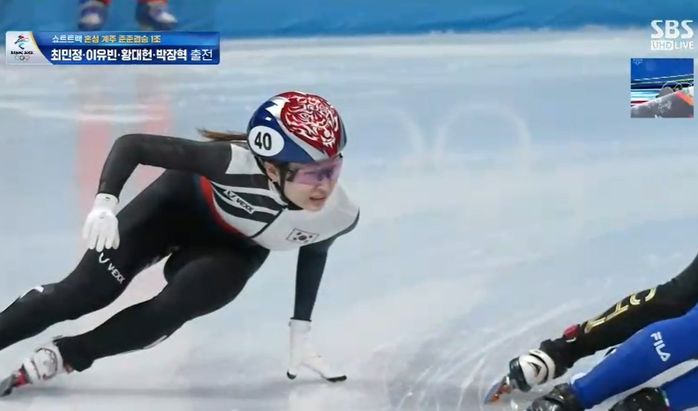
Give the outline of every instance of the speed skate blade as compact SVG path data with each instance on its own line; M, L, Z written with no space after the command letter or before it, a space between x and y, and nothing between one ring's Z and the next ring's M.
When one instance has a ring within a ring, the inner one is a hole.
M13 390L17 384L18 377L15 372L8 377L0 381L0 397L6 396L12 393Z
M0 382L0 397L6 396L12 393L14 389L28 384L29 382L27 377L26 372L23 367L18 370L14 372L9 376L1 381Z
M508 394L512 392L514 388L511 383L509 376L505 376L491 387L486 394L484 399L484 403L487 404L496 402L500 399L502 395Z

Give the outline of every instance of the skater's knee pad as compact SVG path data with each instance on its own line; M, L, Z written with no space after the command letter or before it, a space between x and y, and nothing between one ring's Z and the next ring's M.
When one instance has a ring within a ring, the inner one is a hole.
M39 285L28 290L20 296L18 297L17 302L24 302L31 301L37 298L44 298L51 295L54 290L54 285Z
M13 305L18 304L22 305L33 304L38 308L44 307L51 310L56 308L52 306L57 302L60 301L60 297L55 294L55 284L49 284L47 285L39 285L28 290L18 297L13 303Z
M65 298L56 292L55 284L48 284L34 287L20 295L5 311L19 309L23 312L31 312L47 319L51 318L61 320L66 318L66 312L71 306L70 300Z

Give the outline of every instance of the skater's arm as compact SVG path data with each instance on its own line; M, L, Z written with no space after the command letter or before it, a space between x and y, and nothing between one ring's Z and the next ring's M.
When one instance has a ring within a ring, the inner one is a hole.
M114 144L103 167L99 187L99 193L111 194L118 197L127 180L139 164L178 170L188 171L210 177L224 172L230 160L231 155L230 142L201 142L180 138L156 135L142 134L128 134L118 138Z
M326 240L313 244L301 247L299 251L297 268L294 314L293 319L310 321L314 306L326 263L329 248L338 237L347 233L354 229L358 222L359 215L349 227L338 234Z
M301 247L298 257L297 266L294 312L293 319L310 321L317 295L324 271L329 247L333 241L333 239L308 246Z

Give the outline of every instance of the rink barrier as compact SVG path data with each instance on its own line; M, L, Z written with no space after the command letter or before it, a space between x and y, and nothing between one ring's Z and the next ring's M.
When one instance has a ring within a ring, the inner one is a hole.
M456 0L304 0L300 3L280 0L243 0L235 1L213 0L170 0L172 11L179 17L181 30L216 30L226 37L256 37L387 34L411 34L437 32L451 32L492 31L526 29L576 29L588 26L623 28L630 27L649 28L649 21L656 19L683 19L698 15L698 3L684 0L665 0L661 2L639 2L628 0L571 0L562 2L551 0L474 0L470 1ZM77 15L77 0L26 1L22 0L1 0L0 5L0 26L3 32L9 30L75 30ZM137 30L134 20L135 0L113 0L105 30Z

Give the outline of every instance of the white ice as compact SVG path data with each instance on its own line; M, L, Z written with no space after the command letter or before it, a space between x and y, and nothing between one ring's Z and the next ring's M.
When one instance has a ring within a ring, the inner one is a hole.
M287 324L293 301L294 253L274 254L235 302L218 312L195 321L154 349L100 360L91 370L66 376L46 386L22 390L0 403L2 411L123 410L171 411L200 410L521 410L548 386L489 408L480 405L486 387L505 371L509 359L547 338L558 336L567 325L587 319L629 292L665 281L690 262L698 248L698 143L695 119L629 119L629 58L650 56L648 32L591 31L563 34L551 32L486 35L433 35L420 37L243 41L226 41L220 67L0 67L0 239L0 295L6 304L31 287L59 280L73 268L84 249L78 232L97 185L100 167L114 138L128 132L144 131L194 137L196 127L241 130L254 106L275 93L290 89L310 90L326 96L342 111L350 136L343 179L363 209L360 227L334 245L314 317L314 336L323 354L351 377L345 384L331 385L306 374L295 381L286 380ZM113 306L73 322L63 324L0 352L0 372L10 372L33 347L58 334L69 335L90 329L124 306L149 298L164 284L159 265L142 274ZM157 174L158 170L139 170L126 188L128 198ZM595 360L581 361L572 373L588 370Z

